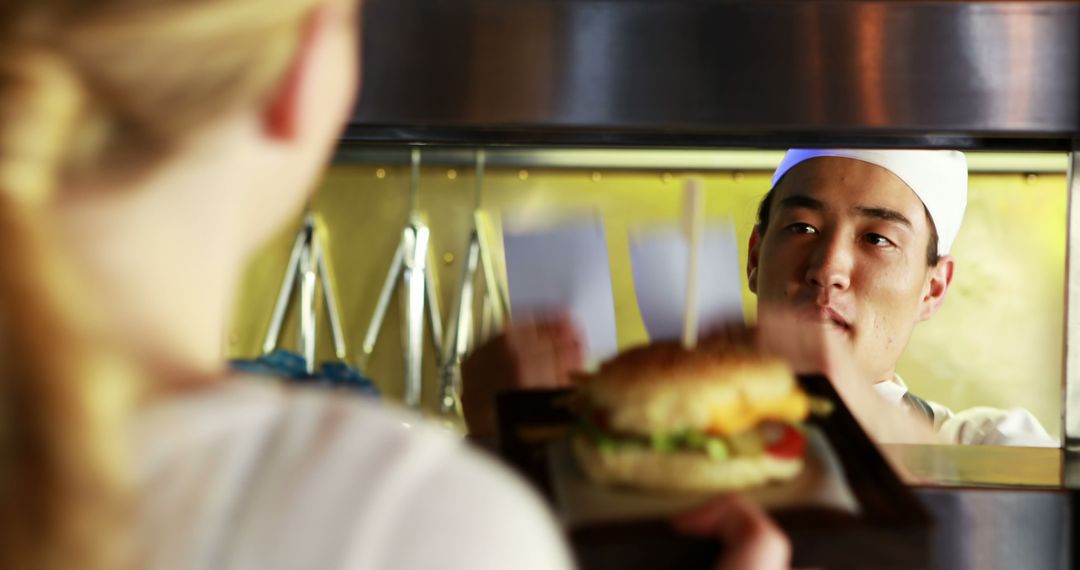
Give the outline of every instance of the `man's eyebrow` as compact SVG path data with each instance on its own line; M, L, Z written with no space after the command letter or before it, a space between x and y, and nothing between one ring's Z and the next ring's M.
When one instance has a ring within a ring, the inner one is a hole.
M807 209L817 211L824 211L825 207L824 203L816 199L803 195L794 195L783 198L778 205L780 209Z
M853 209L859 216L897 223L911 229L913 225L909 219L898 211L882 207L858 206ZM795 194L782 199L777 206L781 209L806 209L814 211L822 211L827 210L824 202L808 196Z
M913 227L911 221L901 213L892 209L877 207L856 207L855 210L860 216L898 223L909 228Z

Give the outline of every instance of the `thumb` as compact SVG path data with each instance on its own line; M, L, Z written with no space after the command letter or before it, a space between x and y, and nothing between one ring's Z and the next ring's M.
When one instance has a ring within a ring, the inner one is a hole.
M757 570L785 570L790 566L791 547L787 538L760 507L737 495L729 495L717 499L673 519L672 524L677 531L696 536L710 536L718 538L726 546L715 567L716 570L752 569Z

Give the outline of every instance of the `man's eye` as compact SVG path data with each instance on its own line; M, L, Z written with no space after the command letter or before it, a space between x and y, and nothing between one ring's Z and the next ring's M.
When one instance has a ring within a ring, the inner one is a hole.
M889 247L895 245L889 239L879 234L873 233L869 233L864 236L865 241L872 245L879 247Z
M813 234L817 233L817 229L808 224L804 223L795 223L787 226L787 231L796 234Z

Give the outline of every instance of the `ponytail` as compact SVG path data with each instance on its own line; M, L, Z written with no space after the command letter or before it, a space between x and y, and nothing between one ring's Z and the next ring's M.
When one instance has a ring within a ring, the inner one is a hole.
M302 19L323 0L278 0L270 10L265 0L156 0L148 3L123 0L0 0L0 569L117 568L125 547L127 476L134 471L125 456L130 442L127 424L138 382L97 332L90 304L82 301L57 227L54 212L59 188L91 192L130 187L124 183L148 174L206 127L230 113L260 106L281 80L302 38Z
M60 251L55 245L55 231L49 214L71 136L79 122L85 99L76 74L59 58L43 53L7 50L0 58L0 568L38 569L55 568L113 568L120 564L124 482L115 475L124 472L122 451L127 437L123 424L126 414L114 408L127 400L127 376L106 365L106 354L97 343Z

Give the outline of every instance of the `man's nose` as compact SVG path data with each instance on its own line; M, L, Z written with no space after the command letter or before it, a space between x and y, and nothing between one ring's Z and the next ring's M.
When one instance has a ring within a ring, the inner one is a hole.
M806 283L821 289L834 289L845 290L849 287L854 256L851 246L837 236L830 239L820 240L811 255L806 275Z

